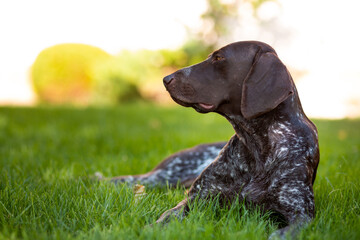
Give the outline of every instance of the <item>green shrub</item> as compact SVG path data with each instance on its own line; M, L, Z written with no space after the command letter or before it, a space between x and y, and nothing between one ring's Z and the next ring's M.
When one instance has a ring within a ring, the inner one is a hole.
M137 66L136 61L127 61L128 57L124 56L122 58L114 57L96 66L93 70L92 76L94 81L92 97L92 103L97 104L116 104L122 102L126 102L136 100L142 98L138 88L140 75Z
M94 79L94 101L97 103L116 103L120 101L130 101L138 99L141 96L148 99L154 100L154 96L161 92L165 93L162 83L162 78L164 77L166 69L164 57L162 53L166 50L156 51L145 50L133 51L124 50L113 58L100 64L95 68L93 73Z
M40 102L55 103L66 103L85 104L89 102L93 85L93 80L91 74L95 65L111 57L108 53L96 47L82 44L59 44L46 49L41 52L36 59L32 67L31 76L34 89Z

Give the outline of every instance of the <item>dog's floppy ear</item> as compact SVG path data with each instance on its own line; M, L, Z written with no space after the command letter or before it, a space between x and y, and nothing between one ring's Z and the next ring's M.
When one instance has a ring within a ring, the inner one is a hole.
M286 68L275 53L270 52L262 53L258 52L253 65L248 75L244 80L242 88L241 111L243 115L246 119L254 118L272 110L289 97L293 92L293 88L291 78Z

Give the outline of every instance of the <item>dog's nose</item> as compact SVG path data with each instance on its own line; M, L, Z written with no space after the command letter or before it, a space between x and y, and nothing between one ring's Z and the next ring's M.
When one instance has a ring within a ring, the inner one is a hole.
M170 82L174 80L174 74L170 74L172 75L169 75L163 78L163 82L165 86L166 85L170 84Z

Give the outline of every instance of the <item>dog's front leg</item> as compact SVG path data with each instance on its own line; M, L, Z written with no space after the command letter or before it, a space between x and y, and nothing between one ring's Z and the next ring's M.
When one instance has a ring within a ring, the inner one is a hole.
M312 219L311 218L310 216L300 216L296 221L296 222L291 223L287 226L283 228L277 230L270 235L268 239L270 240L279 239L295 239L302 228L303 228L308 224L310 223Z
M315 211L314 196L312 187L310 181L306 182L302 180L301 175L294 179L286 179L285 181L280 183L274 188L278 190L277 196L272 200L272 208L283 215L288 223L288 226L280 229L271 234L270 239L275 239L279 238L283 239L289 237L292 239L296 237L300 230L308 224L315 216ZM305 172L302 168L299 172Z
M179 220L182 220L186 215L186 214L188 211L187 199L182 200L177 206L164 212L156 222L157 223L167 224L170 220L175 218Z

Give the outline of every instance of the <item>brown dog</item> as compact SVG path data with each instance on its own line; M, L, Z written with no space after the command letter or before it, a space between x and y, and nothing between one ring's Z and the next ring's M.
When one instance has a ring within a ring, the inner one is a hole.
M192 107L200 113L216 112L225 117L233 126L235 134L226 145L222 144L205 145L176 154L167 159L151 172L137 177L131 176L114 178L115 181L141 182L145 179L152 179L152 184L159 179L172 179L172 183L184 180L183 176L187 176L187 182L193 182L186 198L175 207L163 213L157 222L167 222L173 217L184 218L189 210L188 204L197 197L204 199L217 195L226 200L240 199L260 206L265 210L272 210L283 215L289 225L273 234L283 236L287 232L294 234L296 229L314 217L314 204L313 185L319 160L318 140L316 127L304 114L294 83L284 64L280 61L274 49L264 43L251 41L233 43L214 52L203 62L180 70L164 78L164 84L174 101L186 107ZM195 167L197 171L181 174ZM217 155L216 159L212 160Z

